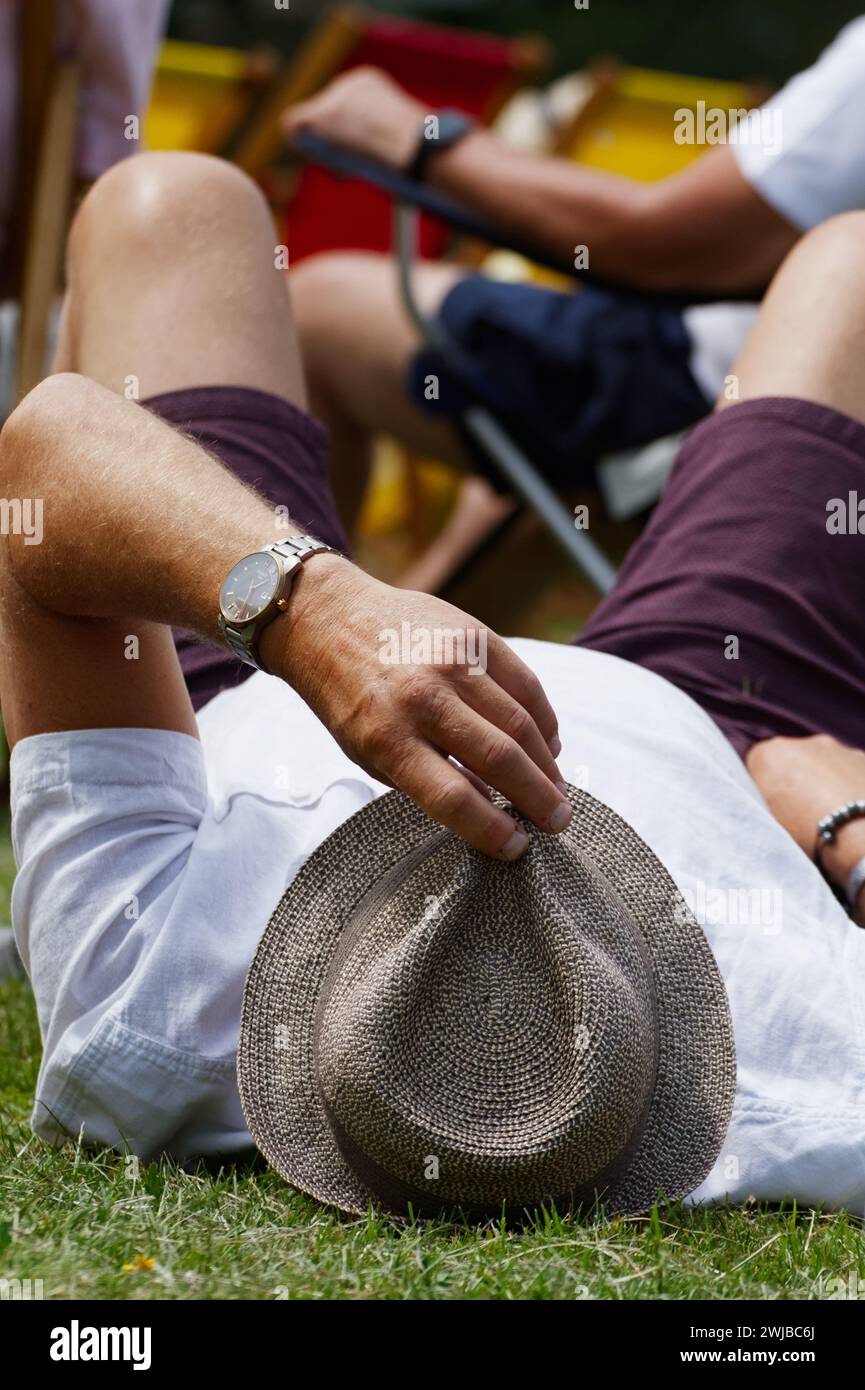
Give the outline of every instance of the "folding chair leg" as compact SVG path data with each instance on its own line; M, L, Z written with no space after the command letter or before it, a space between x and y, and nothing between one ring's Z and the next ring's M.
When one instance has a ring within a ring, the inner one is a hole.
M464 427L497 464L515 494L534 511L584 575L602 595L609 592L615 581L615 569L600 548L585 531L576 529L573 518L554 491L533 466L490 412L481 407L471 407L462 416Z

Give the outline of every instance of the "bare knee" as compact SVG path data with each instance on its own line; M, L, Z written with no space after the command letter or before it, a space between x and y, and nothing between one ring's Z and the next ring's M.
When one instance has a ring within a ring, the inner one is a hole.
M386 324L393 321L393 290L389 282L393 272L387 257L359 252L331 252L316 255L304 260L289 276L291 308L312 399L318 409L323 411L342 380L348 362L364 358L376 333Z
M355 252L330 252L308 258L292 271L289 278L294 316L307 364L314 374L319 355L328 361L337 347L382 355L381 338L386 337L397 356L417 346L417 334L400 296L396 268L390 255ZM434 315L449 289L465 272L457 267L423 262L414 267L412 285L417 304L425 314Z
M207 237L218 238L223 245L234 229L247 236L250 224L269 223L269 212L261 191L246 174L224 161L211 156L189 152L152 152L136 155L115 165L96 182L79 207L70 236L70 256L73 260L89 253L104 254L109 247L137 256L153 252L160 257L202 249Z
M839 272L843 275L849 274L857 278L865 289L865 211L856 210L839 214L821 223L804 235L790 253L788 261L802 271L807 270L809 276L819 276L823 271L829 276Z
M322 253L308 258L290 272L289 283L295 319L301 339L315 341L322 330L332 330L340 321L354 315L360 303L369 306L391 295L393 270L388 257L373 254L351 251Z

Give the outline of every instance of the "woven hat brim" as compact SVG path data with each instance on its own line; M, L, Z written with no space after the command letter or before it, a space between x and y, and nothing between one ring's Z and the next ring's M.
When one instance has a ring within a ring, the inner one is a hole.
M247 1125L257 1146L286 1181L320 1201L359 1215L378 1201L345 1160L334 1137L316 1081L313 1036L319 995L345 924L362 898L406 854L441 835L441 829L401 793L386 793L348 819L313 853L277 905L259 944L246 981L238 1053L238 1085ZM658 1010L659 1056L656 1083L643 1136L622 1178L601 1196L610 1209L633 1215L644 1211L660 1196L673 1201L695 1189L709 1173L725 1138L735 1093L736 1069L732 1024L724 985L706 938L662 864L627 822L587 793L571 786L567 791L575 813L564 835L608 879L640 928L653 971Z

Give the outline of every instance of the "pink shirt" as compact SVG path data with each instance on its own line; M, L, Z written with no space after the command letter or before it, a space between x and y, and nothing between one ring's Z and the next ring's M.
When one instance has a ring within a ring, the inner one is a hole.
M76 173L91 180L115 162L140 147L125 137L125 117L141 114L146 106L157 48L164 29L169 0L65 0L58 8L58 52L77 54L82 64L82 92ZM18 21L24 0L0 0L0 241L14 189L17 144L18 58Z

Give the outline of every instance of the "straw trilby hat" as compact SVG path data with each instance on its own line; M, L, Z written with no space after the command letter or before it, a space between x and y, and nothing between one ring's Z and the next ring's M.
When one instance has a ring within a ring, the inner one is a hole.
M261 939L246 982L238 1060L240 1094L251 1135L273 1167L296 1188L352 1214L374 1205L431 1216L455 1208L477 1219L554 1204L561 1210L601 1199L612 1210L638 1214L660 1197L677 1199L700 1185L721 1150L735 1090L735 1054L726 992L706 939L661 863L626 821L588 794L571 786L572 822L559 836L532 832L528 852L514 864L492 860L437 825L400 792L383 795L346 821L313 853L280 901Z

